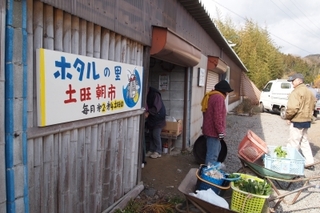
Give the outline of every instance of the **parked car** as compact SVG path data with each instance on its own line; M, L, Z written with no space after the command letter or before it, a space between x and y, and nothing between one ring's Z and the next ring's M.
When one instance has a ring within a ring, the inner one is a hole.
M267 111L271 112L278 113L280 114L281 118L285 119L285 112L287 104L289 94L293 91L293 86L291 82L289 82L285 79L275 79L277 80L272 80L268 82L262 90L261 93L259 101L259 105L262 112Z

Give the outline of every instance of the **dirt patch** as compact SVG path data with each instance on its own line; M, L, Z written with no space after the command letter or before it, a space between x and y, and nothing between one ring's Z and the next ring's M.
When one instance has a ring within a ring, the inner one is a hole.
M182 152L174 150L171 154L165 154L160 158L154 159L148 158L146 159L147 163L142 170L142 180L148 195L151 196L157 195L159 197L165 196L170 197L175 197L184 195L178 191L178 187L181 182L191 168L195 168L199 166L196 162L191 150Z

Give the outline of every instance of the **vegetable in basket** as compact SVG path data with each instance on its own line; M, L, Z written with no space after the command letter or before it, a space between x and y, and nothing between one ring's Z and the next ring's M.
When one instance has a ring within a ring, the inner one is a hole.
M260 181L249 179L245 179L241 178L240 180L233 182L235 183L233 184L241 190L252 194L261 195L270 195L272 190L271 187L271 186L266 180Z

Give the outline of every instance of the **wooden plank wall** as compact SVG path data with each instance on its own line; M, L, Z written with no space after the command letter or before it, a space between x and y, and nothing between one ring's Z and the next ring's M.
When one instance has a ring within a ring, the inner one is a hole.
M5 31L6 25L5 27L6 8L5 4L6 5L5 1L1 1L0 4L0 98L1 96L0 105L0 159L0 212L6 212L6 178L5 157L5 128L4 130L5 124L5 110L4 112L5 106L5 74L4 70L5 66L5 53L5 45L4 47L5 41Z
M137 185L138 170L139 127L142 112L132 112L75 122L51 127L39 128L35 125L37 120L36 91L36 64L35 55L36 49L41 48L49 49L132 64L142 66L143 52L142 45L106 29L40 2L41 1L28 0L28 74L29 89L28 98L29 105L28 124L28 161L30 212L34 213L47 212L101 212L110 206Z

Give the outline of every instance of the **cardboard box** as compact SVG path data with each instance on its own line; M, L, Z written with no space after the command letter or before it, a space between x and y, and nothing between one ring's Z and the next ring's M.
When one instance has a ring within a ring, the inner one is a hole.
M162 129L162 133L170 134L178 136L179 135L182 133L182 120L180 119L175 122L167 121L166 122L166 126Z

